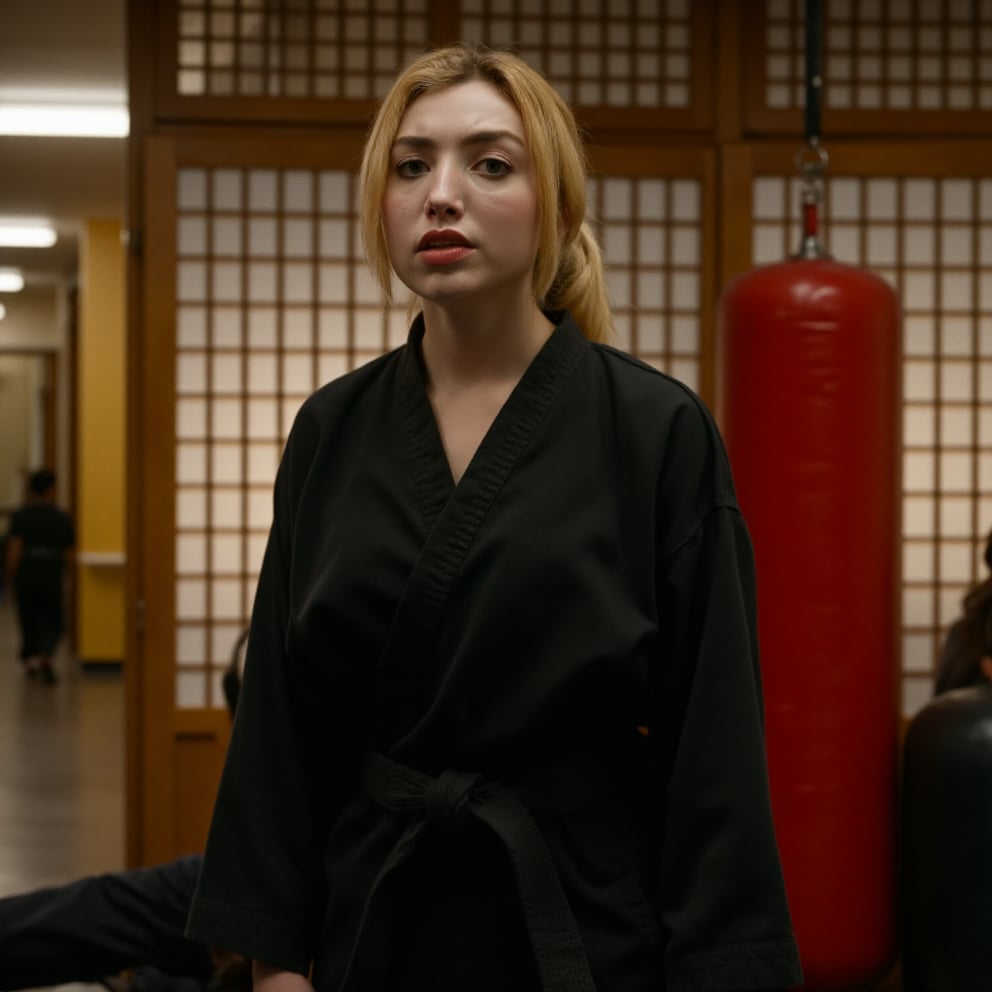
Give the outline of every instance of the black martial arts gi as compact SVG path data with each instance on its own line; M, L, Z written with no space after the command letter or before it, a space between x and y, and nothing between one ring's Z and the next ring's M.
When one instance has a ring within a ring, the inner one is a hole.
M205 942L313 976L317 990L614 992L786 988L801 981L770 815L763 745L751 549L718 433L708 413L690 390L617 350L587 342L566 313L556 328L503 407L458 485L454 485L426 391L419 317L405 346L322 388L303 405L291 433L276 482L273 526L259 580L241 697L188 932Z

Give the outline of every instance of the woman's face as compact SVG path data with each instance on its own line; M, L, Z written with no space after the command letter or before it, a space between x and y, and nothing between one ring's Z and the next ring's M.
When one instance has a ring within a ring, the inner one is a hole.
M506 306L510 299L533 301L532 275L538 244L539 205L535 174L519 113L491 84L474 80L420 96L406 109L392 147L390 169L382 205L383 230L392 266L403 283L423 299L442 305L469 301Z

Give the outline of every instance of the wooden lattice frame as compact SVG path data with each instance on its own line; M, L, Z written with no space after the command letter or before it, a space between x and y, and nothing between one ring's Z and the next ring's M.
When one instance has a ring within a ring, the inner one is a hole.
M823 134L837 137L851 135L985 135L992 127L992 9L982 2L933 0L898 0L858 3L853 0L828 0L823 6ZM748 6L748 15L744 20L744 131L757 134L802 134L805 79L804 44L804 0L762 0Z

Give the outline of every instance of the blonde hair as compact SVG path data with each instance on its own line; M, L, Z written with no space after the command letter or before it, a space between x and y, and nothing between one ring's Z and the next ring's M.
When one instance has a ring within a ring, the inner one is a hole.
M360 227L370 269L386 295L391 300L392 271L381 223L382 203L390 172L392 145L406 109L421 95L475 79L490 83L515 107L521 117L536 176L540 212L538 246L533 275L534 298L543 309L569 309L585 335L593 341L611 341L613 331L600 250L586 220L586 192L587 170L583 143L573 113L549 82L516 54L458 42L424 53L409 64L400 74L380 106L365 146L360 172Z

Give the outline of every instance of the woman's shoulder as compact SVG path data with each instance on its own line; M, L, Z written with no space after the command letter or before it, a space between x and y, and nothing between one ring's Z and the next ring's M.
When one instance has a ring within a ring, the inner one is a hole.
M658 466L659 478L667 489L675 489L690 495L696 506L713 505L736 506L736 496L724 443L714 415L703 399L683 381L612 345L596 344L592 349L608 387L609 403L619 421L619 435L629 449L640 451L644 457Z
M703 399L686 383L674 376L614 346L598 343L592 347L604 378L608 383L612 401L619 410L627 410L646 428L651 425L667 433L670 429L702 435L719 435L713 414Z

